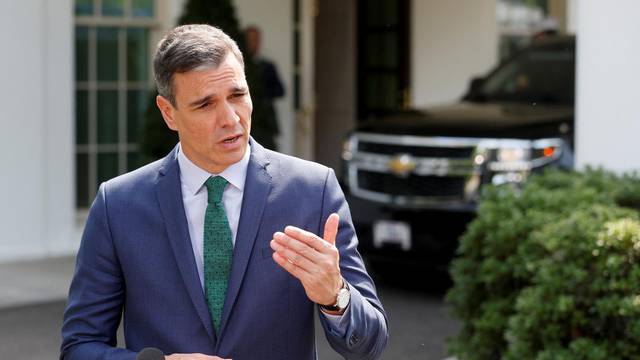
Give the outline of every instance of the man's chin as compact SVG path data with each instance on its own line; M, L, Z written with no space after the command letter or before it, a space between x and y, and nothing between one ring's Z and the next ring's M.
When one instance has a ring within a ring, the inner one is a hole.
M223 146L220 154L224 154L224 158L227 159L230 164L240 161L243 158L248 145L247 141L243 141L239 139L237 144L233 144L233 146Z

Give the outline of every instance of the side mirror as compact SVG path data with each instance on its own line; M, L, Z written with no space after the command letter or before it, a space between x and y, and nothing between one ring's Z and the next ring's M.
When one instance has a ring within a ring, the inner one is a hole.
M463 96L463 100L467 100L467 101L475 99L477 100L478 96L480 93L480 91L483 86L485 82L485 78L481 77L474 77L470 82L469 87L466 94Z
M470 94L477 93L481 88L484 84L485 80L483 77L476 77L471 80L469 87L469 92Z

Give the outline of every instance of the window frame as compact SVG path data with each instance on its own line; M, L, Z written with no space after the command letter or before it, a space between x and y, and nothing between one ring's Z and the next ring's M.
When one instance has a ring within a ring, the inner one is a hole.
M78 136L74 136L74 151L75 165L74 189L75 207L81 213L86 213L99 187L99 154L117 154L117 175L131 170L129 155L140 150L140 140L133 142L129 141L128 116L129 91L153 91L155 87L151 63L154 45L162 26L163 10L160 5L167 5L159 0L153 0L153 17L133 17L132 0L123 0L123 14L118 16L102 15L102 0L93 0L93 14L75 14L75 5L73 10L74 26L74 43L77 39L77 29L84 26L87 30L87 79L80 81L74 70L74 98L76 103L78 91L86 91L86 117L86 143L78 144ZM99 28L117 28L118 70L116 81L98 81L98 41L97 34ZM128 81L127 66L128 29L145 29L148 59L146 80ZM98 92L104 90L116 91L118 107L116 111L117 115L117 141L100 145L98 135ZM86 176L79 176L78 158L83 155L87 157ZM80 179L86 179L87 183L81 185L86 188L86 194L80 199ZM77 112L74 117L75 128L77 129L79 117ZM74 58L77 51L74 47Z

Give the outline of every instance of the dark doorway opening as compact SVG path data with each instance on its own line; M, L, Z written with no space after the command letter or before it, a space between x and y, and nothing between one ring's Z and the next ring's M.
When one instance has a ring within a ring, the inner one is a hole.
M366 121L381 115L408 107L410 96L409 90L410 48L410 0L359 0L357 4L357 44L358 48L357 59L357 121Z

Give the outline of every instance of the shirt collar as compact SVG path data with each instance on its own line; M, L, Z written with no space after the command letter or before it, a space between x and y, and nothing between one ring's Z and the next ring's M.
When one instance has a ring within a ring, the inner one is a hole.
M202 187L208 178L212 176L221 176L227 180L231 185L243 191L245 183L247 170L250 156L250 145L248 144L243 158L239 161L229 166L219 174L212 174L199 167L189 160L182 150L180 143L179 145L177 158L181 174L181 180L191 195L195 195Z

